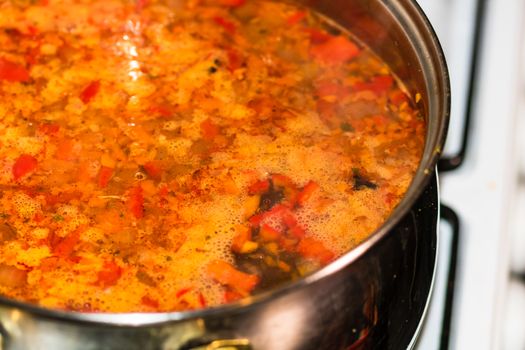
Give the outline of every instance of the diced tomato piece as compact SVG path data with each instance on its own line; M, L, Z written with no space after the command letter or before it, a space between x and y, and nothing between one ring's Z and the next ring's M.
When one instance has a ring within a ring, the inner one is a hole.
M73 151L74 151L75 144L74 140L70 139L65 139L61 141L60 141L58 145L57 144L57 149L55 153L55 157L60 160L72 160L74 157Z
M99 173L98 184L100 188L106 188L113 174L113 169L109 167L103 166L102 166Z
M224 17L217 16L215 17L213 17L214 22L224 28L226 32L232 35L234 35L236 30L236 27L234 23L223 18Z
M53 250L54 255L63 258L68 258L73 252L77 243L79 242L81 233L83 231L83 227L75 230L71 232L60 241L55 246Z
M131 189L129 194L128 205L130 210L134 216L135 218L139 219L143 217L144 215L144 202L143 191L141 187L140 186L136 186Z
M299 193L297 196L297 204L300 206L304 206L304 205L312 195L313 193L319 189L319 185L313 181L309 181Z
M249 195L261 194L268 191L270 187L270 185L269 180L259 180L249 186L248 191Z
M298 11L294 13L287 18L286 21L288 25L294 25L298 23L303 19L306 17L306 12L302 11Z
M254 215L251 217L249 219L250 224L254 227L255 227L259 226L262 221L265 217L265 214L267 213L261 213Z
M38 36L40 32L37 27L36 27L32 25L28 25L27 30L29 36L34 37Z
M59 131L60 129L60 125L51 123L43 123L45 124L41 124L38 128L38 132L45 135L52 136L56 135Z
M13 288L20 287L24 286L27 282L27 271L19 269L15 267L4 264L0 264L0 285Z
M186 288L183 288L178 291L177 292L175 296L177 297L175 298L180 298L184 295L191 291L193 289L190 287Z
M359 47L344 36L331 36L326 42L313 46L310 51L311 55L317 60L329 64L337 64L342 63L355 57L360 53Z
M88 103L96 96L99 91L100 87L100 81L96 80L98 81L93 81L88 84L82 91L80 95L80 98L84 104Z
M106 261L103 265L103 269L98 272L98 278L96 284L102 286L103 288L107 288L112 286L116 284L120 278L122 274L122 268L113 261Z
M21 154L16 160L12 168L12 172L14 180L17 181L22 177L34 171L37 167L38 163L37 159L30 155L26 154Z
M237 7L241 6L245 4L246 0L217 0L218 3L223 6L230 7Z
M259 234L263 241L274 241L278 240L281 235L281 233L277 230L267 224L263 224L260 229Z
M230 287L243 295L248 295L253 290L260 280L259 276L245 273L238 270L230 264L221 260L216 260L207 265L207 273L212 279L222 284Z
M229 49L227 52L228 62L228 69L231 73L237 69L241 68L242 64L242 59L240 55L237 51L233 49Z
M30 77L28 70L21 65L12 62L2 58L0 58L0 80L3 80L13 82L25 82L29 81Z
M161 163L158 161L149 161L143 165L143 167L149 177L155 180L160 180L162 176L163 171Z
M334 253L325 247L323 243L313 238L307 237L303 237L299 243L297 247L297 252L302 256L306 258L311 259L318 260L321 264L326 264L332 261L335 257Z
M232 242L232 246L231 247L232 251L239 253L241 252L243 247L246 242L251 240L251 230L249 227L239 225L236 230L236 234Z
M393 85L394 81L392 75L380 75L382 76L377 76L373 78L368 82L361 82L357 83L353 86L355 90L360 91L366 90L374 92L377 95L381 95L389 90Z
M160 308L159 307L159 304L157 300L153 299L150 297L146 295L144 295L141 299L141 303L146 306L156 309Z
M204 139L207 140L211 140L216 137L219 133L220 131L217 125L215 124L208 118L209 119L207 119L201 123L200 128L201 126L201 133Z

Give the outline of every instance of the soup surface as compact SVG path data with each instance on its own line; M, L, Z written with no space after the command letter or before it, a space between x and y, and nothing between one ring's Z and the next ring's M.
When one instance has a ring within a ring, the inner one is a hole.
M406 94L383 62L349 36L306 9L274 2L245 0L29 1L0 1L0 294L51 308L93 312L165 311L194 309L226 303L302 276L324 266L358 244L383 223L405 193L418 165L424 144L425 124L413 100Z

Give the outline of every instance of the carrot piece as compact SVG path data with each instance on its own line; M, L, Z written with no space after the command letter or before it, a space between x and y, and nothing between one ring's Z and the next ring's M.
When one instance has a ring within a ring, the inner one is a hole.
M302 11L298 11L294 13L287 18L286 21L288 25L294 25L298 23L303 19L306 17L306 12Z
M319 189L319 185L313 181L309 181L299 193L297 196L297 204L300 206L304 206L304 205L312 195L313 193Z
M21 65L12 62L2 58L0 58L0 80L3 80L13 82L25 82L29 81L30 77L28 70Z
M54 255L59 257L66 258L70 257L75 248L76 244L80 241L80 235L84 228L78 228L70 233L65 237L54 247L53 251Z
M82 91L80 95L80 98L84 104L88 103L96 96L99 91L100 87L100 81L96 80L98 81L93 81L88 84Z
M162 176L163 170L160 162L158 161L149 161L143 165L143 167L146 172L148 176L155 180L160 180Z
M135 218L139 219L143 217L144 215L144 202L143 191L141 187L140 186L136 186L131 189L129 194L128 205L130 210L135 217Z
M13 288L20 287L24 286L27 282L27 271L22 270L15 267L3 264L0 264L0 285Z
M239 225L236 230L236 235L234 238L232 242L231 250L238 253L241 253L243 247L246 242L251 240L251 230L250 228L245 226Z
M223 6L230 7L239 7L245 4L246 0L218 0L218 3Z
M297 252L302 256L306 258L311 259L318 260L321 264L326 264L333 260L335 256L333 252L326 248L323 243L313 238L307 237L303 237L299 243L297 247Z
M278 240L281 235L281 233L277 230L270 226L266 224L263 224L260 229L259 234L263 241L274 241Z
M116 284L120 278L122 274L122 268L113 261L105 261L103 265L103 269L98 272L98 278L96 284L103 287L103 288L107 288Z
M100 169L99 175L98 184L100 188L106 188L113 174L113 169L109 167L103 166Z
M146 295L144 295L141 299L141 303L146 306L156 309L160 308L159 307L159 304L157 300L153 299L150 297Z
M270 184L268 180L259 180L249 186L248 191L249 195L251 195L260 194L268 191L270 187Z
M37 159L30 155L26 154L21 154L16 160L12 168L12 172L14 180L17 181L22 177L34 171L37 167L38 163Z
M224 293L224 299L226 303L228 303L236 301L242 298L243 296L235 291L227 290Z
M236 30L236 27L234 23L223 18L224 17L217 16L215 17L213 17L213 21L217 24L224 28L226 32L230 34L230 35L234 35Z
M217 125L215 124L214 124L209 118L204 121L200 125L202 137L206 140L211 140L216 137L219 133L219 129Z
M207 273L212 279L222 284L230 287L241 294L246 295L253 290L260 280L259 276L245 273L238 270L230 264L221 260L216 260L207 265Z
M311 55L317 60L329 64L335 64L342 63L357 56L360 52L360 48L344 36L336 36L334 37L330 37L326 42L313 46L310 51Z

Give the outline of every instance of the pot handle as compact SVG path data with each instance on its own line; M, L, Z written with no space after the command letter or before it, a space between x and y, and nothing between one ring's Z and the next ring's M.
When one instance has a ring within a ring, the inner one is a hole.
M194 347L188 348L188 350L254 350L250 343L249 339L240 338L242 339L222 339L214 340L207 344Z

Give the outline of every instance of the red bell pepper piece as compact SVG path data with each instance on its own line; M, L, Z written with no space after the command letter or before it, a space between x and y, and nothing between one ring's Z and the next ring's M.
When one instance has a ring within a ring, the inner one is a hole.
M45 124L41 124L38 128L38 132L45 135L52 136L56 135L59 131L60 129L60 125L51 123L43 123Z
M141 299L141 303L146 306L156 309L160 308L159 307L159 304L157 300L153 299L150 297L146 295L144 295Z
M177 297L175 298L180 298L184 295L188 293L188 292L192 290L192 288L190 287L186 288L183 288L178 291L177 292L175 296Z
M233 49L229 49L228 51L227 49L228 66L227 67L230 72L232 72L236 70L237 69L241 68L242 64L242 59L240 55L237 51Z
M106 188L113 174L113 169L109 167L102 166L100 170L99 175L98 184L100 188Z
M54 246L53 251L54 255L63 258L67 258L71 255L74 250L77 243L79 242L81 233L84 228L82 227L71 232L60 241Z
M129 194L128 205L130 210L135 218L139 219L143 217L144 215L144 202L143 191L141 187L140 186L136 186L131 189Z
M270 187L270 184L268 180L258 180L249 186L248 190L248 194L250 195L261 194L268 191Z
M299 243L297 247L297 252L302 256L306 258L317 260L324 265L332 261L335 257L334 253L325 247L323 243L313 238L307 237L303 237Z
M329 40L332 36L325 32L312 28L307 28L303 30L309 34L310 42L313 44L320 44L324 43Z
M149 161L143 165L143 167L149 177L155 180L160 180L162 176L163 171L161 163L158 161Z
M224 28L226 32L230 34L230 35L234 35L236 31L236 27L234 23L223 18L224 17L217 16L215 17L213 17L214 22Z
M245 273L238 270L230 264L221 260L216 260L207 265L207 274L214 280L233 289L243 295L248 295L253 290L260 280L259 276Z
M2 58L0 58L0 80L3 80L13 82L25 82L29 81L30 77L28 70L21 65L12 62Z
M304 206L304 205L312 195L315 191L319 189L319 185L313 181L309 181L299 193L297 196L297 204L300 206Z
M113 261L106 261L103 265L103 269L98 272L98 278L96 284L103 287L103 288L107 288L112 286L116 284L120 278L122 274L122 268Z
M359 47L344 36L331 36L326 42L313 46L310 51L311 55L317 60L329 64L337 64L342 63L355 57L360 53Z
M199 292L198 297L200 306L203 308L204 308L208 305L207 304L206 300L203 294Z
M242 295L234 291L228 290L227 289L224 293L224 299L226 303L228 303L236 301L242 298Z
M100 81L96 80L98 81L93 81L88 84L82 91L80 95L80 98L84 104L88 103L96 96L99 91L100 87Z
M17 181L22 177L34 171L37 167L38 163L37 159L30 155L26 154L21 154L16 160L12 168L12 172L14 180Z
M216 137L219 133L220 131L217 125L215 124L214 124L209 118L202 122L200 126L202 135L205 140L211 140Z
M380 95L384 93L390 89L393 85L394 81L392 75L382 75L380 76L376 76L368 82L360 82L356 83L353 87L355 90L360 91L366 90L374 92L376 95Z

